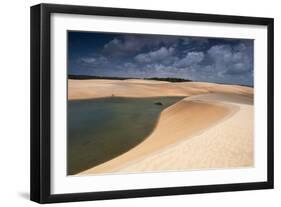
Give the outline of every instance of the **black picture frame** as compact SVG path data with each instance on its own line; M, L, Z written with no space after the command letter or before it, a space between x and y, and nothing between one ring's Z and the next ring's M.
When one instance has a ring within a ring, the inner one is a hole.
M220 15L159 11L96 7L48 4L40 4L31 7L31 60L31 141L31 146L30 157L31 161L30 186L30 200L40 203L47 203L111 199L128 198L152 196L161 196L185 194L206 193L216 192L235 191L263 189L272 189L274 185L274 159L273 134L274 108L273 104L274 88L273 54L274 34L274 19L268 18ZM51 78L50 63L50 34L51 30L50 15L53 13L61 13L91 15L156 19L217 23L226 23L256 25L262 25L267 26L267 41L268 45L267 50L267 73L268 77L267 92L268 93L267 102L268 106L267 111L267 181L263 182L255 182L232 184L205 185L199 186L173 187L161 188L114 191L98 192L93 192L66 194L51 194L51 179L50 174L51 164L50 155L51 145L50 141L51 117L50 111L51 103L51 87L50 82Z

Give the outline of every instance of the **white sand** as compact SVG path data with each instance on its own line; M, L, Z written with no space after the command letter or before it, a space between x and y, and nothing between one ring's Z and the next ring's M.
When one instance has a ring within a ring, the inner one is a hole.
M198 135L193 136L192 138L181 141L173 145L168 146L154 153L116 169L113 170L116 172L137 172L152 171L175 170L203 169L222 168L247 167L253 166L253 119L253 109L252 105L242 104L237 104L240 109L233 115L227 117L222 121Z
M225 92L222 94L211 94L192 96L169 107L162 112L157 125L152 134L143 142L129 151L109 161L85 171L79 174L111 173L112 172L141 172L171 170L184 170L210 168L247 167L253 165L253 111L251 89L246 87L217 85L206 83L190 83L191 91L197 88L208 91L215 90ZM186 83L172 84L179 85L187 88ZM234 93L230 94L229 87L233 87Z
M228 85L209 83L195 82L173 83L161 81L147 80L68 80L68 99L72 100L75 99L85 99L107 97L113 96L128 97L145 97L168 96L189 96L201 94L212 93L226 93L244 95L252 97L253 93L253 88L241 86L233 85Z

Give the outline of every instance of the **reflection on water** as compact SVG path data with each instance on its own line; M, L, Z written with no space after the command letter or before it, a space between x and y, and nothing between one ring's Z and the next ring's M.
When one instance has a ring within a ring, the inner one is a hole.
M142 98L131 98L111 97L97 99L68 101L68 129L67 164L67 174L72 175L80 172L107 161L129 150L141 142L151 133L157 122L159 115L162 110L183 98L184 97L164 97Z

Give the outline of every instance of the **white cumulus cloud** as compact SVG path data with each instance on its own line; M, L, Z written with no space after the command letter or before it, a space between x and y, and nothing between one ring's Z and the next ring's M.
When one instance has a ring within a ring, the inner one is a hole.
M252 54L246 46L242 43L237 46L238 47L233 48L229 45L217 45L210 48L207 52L208 56L210 57L213 62L212 67L213 65L213 70L225 75L238 75L244 73L250 72L250 71L253 67L253 63Z
M184 58L180 59L174 63L174 66L181 68L186 67L192 66L201 62L204 58L204 53L202 52L188 52L186 56Z
M162 47L157 50L148 52L149 53L143 53L136 55L134 59L139 63L150 63L158 61L163 61L167 58L171 58L174 52L174 48L173 47L165 48L167 47Z

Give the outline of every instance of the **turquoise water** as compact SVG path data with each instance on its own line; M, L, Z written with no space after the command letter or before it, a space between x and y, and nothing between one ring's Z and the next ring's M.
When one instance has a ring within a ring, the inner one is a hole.
M72 175L93 167L109 160L127 151L141 142L152 132L157 122L160 112L164 109L182 99L184 97L164 97L142 98L131 98L112 97L108 98L104 98L87 100L78 100L68 101L68 132L67 155L67 174Z

